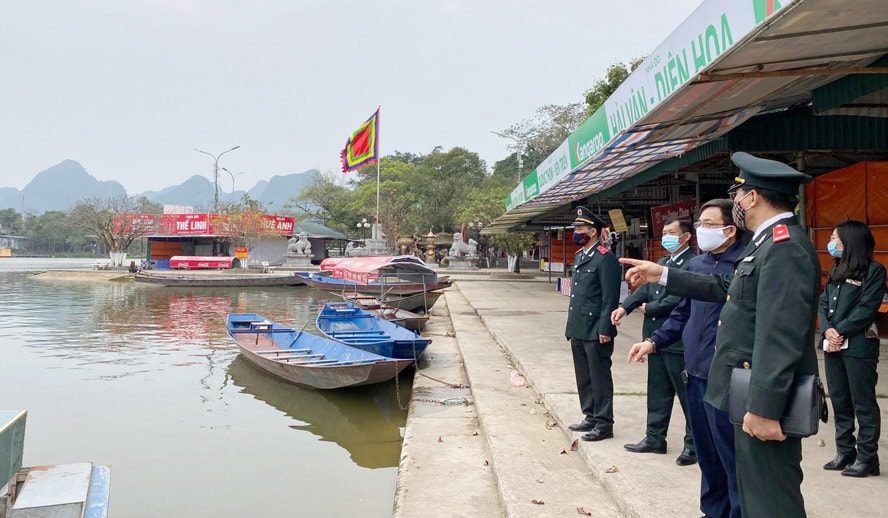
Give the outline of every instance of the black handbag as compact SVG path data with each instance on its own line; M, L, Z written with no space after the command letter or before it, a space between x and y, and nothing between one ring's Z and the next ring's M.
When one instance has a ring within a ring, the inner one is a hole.
M828 422L828 409L825 398L825 391L818 375L798 375L794 381L791 393L780 421L782 431L786 436L803 438L815 435L819 428L819 421ZM747 411L746 404L751 374L751 369L734 368L731 377L728 403L730 420L733 424L742 426L744 417Z

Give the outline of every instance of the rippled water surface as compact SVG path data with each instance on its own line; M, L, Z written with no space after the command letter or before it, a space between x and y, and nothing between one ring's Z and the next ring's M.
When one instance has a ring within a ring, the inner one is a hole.
M0 387L4 395L0 409L28 410L24 463L34 465L89 461L112 466L111 515L115 517L182 517L390 516L406 412L398 407L395 382L345 391L313 391L282 382L259 371L238 355L223 326L228 312L255 312L277 321L312 332L318 304L332 296L303 287L254 289L170 288L94 278L49 279L34 272L70 268L89 272L95 260L5 259L0 260ZM410 371L400 379L402 400L409 398Z

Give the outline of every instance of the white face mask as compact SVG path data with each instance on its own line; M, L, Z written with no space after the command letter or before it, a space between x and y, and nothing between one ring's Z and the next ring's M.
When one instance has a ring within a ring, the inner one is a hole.
M711 251L716 249L723 245L729 238L722 232L729 227L727 226L719 228L711 229L701 227L697 229L697 240L699 248L704 251Z

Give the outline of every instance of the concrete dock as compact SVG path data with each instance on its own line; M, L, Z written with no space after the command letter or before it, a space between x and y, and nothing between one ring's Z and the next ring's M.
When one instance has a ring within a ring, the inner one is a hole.
M645 427L646 364L625 362L631 344L641 339L642 314L635 312L624 319L616 339L613 360L615 424L615 438L593 443L578 440L581 434L570 432L566 426L581 420L569 344L564 336L567 300L545 276L466 273L450 275L455 283L437 303L425 334L434 339L416 374L409 418L406 427L393 514L397 518L509 516L514 517L574 516L627 517L699 516L700 471L696 465L681 467L674 462L681 449L685 421L676 401L669 433L667 455L629 453L622 446L643 439ZM888 503L888 476L854 479L821 469L834 455L834 423L830 420L816 436L803 440L804 494L808 516L885 516ZM888 424L888 376L883 375L878 385L883 423ZM886 433L879 444L883 452L888 448ZM883 339L881 358L888 356L888 347Z

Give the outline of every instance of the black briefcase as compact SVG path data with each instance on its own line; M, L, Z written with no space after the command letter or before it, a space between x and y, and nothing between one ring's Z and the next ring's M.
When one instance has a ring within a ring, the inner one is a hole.
M823 386L818 375L801 375L796 377L786 407L780 420L782 430L784 434L790 437L807 437L817 434L819 427L819 421L827 422L828 414ZM751 369L734 368L731 378L728 403L730 421L734 424L742 426L744 417L747 411L746 404L751 374Z

